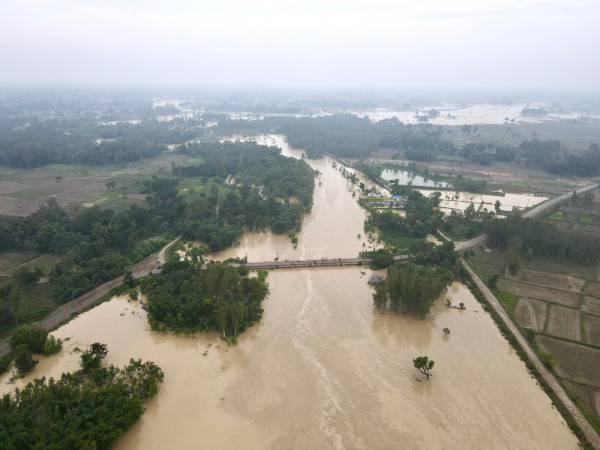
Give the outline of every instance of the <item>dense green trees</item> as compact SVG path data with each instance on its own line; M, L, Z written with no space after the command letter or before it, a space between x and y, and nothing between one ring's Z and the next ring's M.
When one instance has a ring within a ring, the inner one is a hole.
M154 120L142 120L138 123L117 122L113 124L104 124L94 119L74 119L70 120L60 119L40 120L33 116L26 126L16 127L10 119L0 118L0 164L21 167L37 167L42 165L58 163L93 165L118 164L155 156L166 150L165 144L181 144L204 135L206 131L198 127L204 122L193 120L165 122Z
M186 239L200 239L207 243L211 252L218 252L234 244L245 230L262 230L269 229L279 234L300 228L303 215L312 208L312 197L314 186L314 171L303 161L285 157L280 154L280 149L257 145L253 142L202 142L181 147L180 151L203 160L202 164L185 167L175 166L173 170L174 174L184 177L200 177L224 179L229 177L233 180L232 191L220 196L217 190L213 189L190 201L184 213L183 234Z
M403 217L390 210L372 210L369 218L365 223L365 231L368 232L374 229L378 231L380 237L390 250L396 254L406 252L409 243L414 239L423 239L429 234L435 234L442 221L443 212L435 209L434 205L436 200L435 196L426 197L418 191L407 188L403 190L407 200L405 207L406 215Z
M555 140L547 141L525 141L521 144L520 149L523 157L527 159L528 164L535 165L547 169L550 173L566 175L573 174L580 176L594 176L600 174L600 146L596 143L592 143L587 151L582 152L578 154L568 153L559 141Z
M274 132L286 135L292 147L304 149L309 158L317 158L327 153L350 158L364 158L378 148L404 149L408 159L429 160L441 153L454 153L454 144L442 139L442 129L427 124L405 125L396 118L372 122L366 117L360 118L351 114L336 114L331 116L305 117L300 118L279 116L266 117L262 120L251 121L226 119L220 120L216 131L224 134Z
M21 390L17 389L14 394L5 394L0 404L0 446L7 449L34 448L94 448L103 449L110 448L125 431L129 427L140 418L144 410L144 403L157 394L158 388L164 377L162 370L152 362L144 362L131 359L129 365L121 369L114 367L102 368L99 363L84 373L63 373L60 379L36 379Z
M387 278L376 286L376 290L373 296L374 304L380 311L385 311L388 307L394 311L417 316L423 318L428 314L433 303L440 293L450 285L454 279L453 272L443 267L430 267L418 265L411 263L395 264L387 270Z
M247 326L260 319L262 313L261 302L267 295L268 289L263 273L256 277L241 277L237 269L225 263L210 263L205 270L190 261L180 261L173 259L164 264L162 274L145 277L141 283L142 292L147 295L149 319L153 329L158 329L165 325L176 331L214 329L225 335L235 335Z
M534 254L570 260L584 264L597 264L600 260L600 236L576 231L560 230L554 224L538 219L521 218L520 216L511 216L504 219L492 219L485 228L488 244L493 248L504 250L510 249L511 256L530 249ZM507 265L514 263L516 256L512 256Z

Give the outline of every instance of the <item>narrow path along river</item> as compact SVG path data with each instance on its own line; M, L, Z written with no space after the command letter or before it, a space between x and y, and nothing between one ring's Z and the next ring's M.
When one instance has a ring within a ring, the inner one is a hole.
M108 344L107 362L123 366L130 357L154 360L167 374L160 394L151 401L141 421L125 434L117 447L122 449L325 448L462 448L505 448L576 449L576 439L487 315L464 286L456 282L435 305L426 321L374 310L367 282L373 271L356 267L275 270L269 273L270 294L264 305L263 322L243 332L236 346L228 347L213 333L192 338L150 332L143 310L137 304L118 297L84 314L52 334L69 339L62 354L42 360L32 376L58 375L63 371L76 369L79 353L72 351L98 341ZM315 189L315 206L303 225L298 248L294 250L288 238L256 233L245 236L240 246L219 256L248 256L249 260L281 258L298 259L355 255L362 249L364 213L349 193L350 184L325 160L310 163L323 173ZM426 381L412 366L412 359L425 354L436 361L431 380ZM445 307L445 297L466 304L465 312ZM1 379L0 390L7 392L16 386L6 384L7 376ZM452 331L446 338L441 330L446 326Z

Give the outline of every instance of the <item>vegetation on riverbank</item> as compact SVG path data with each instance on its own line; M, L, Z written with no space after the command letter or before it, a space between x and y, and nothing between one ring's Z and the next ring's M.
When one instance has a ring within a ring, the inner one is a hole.
M99 207L64 209L53 200L28 217L10 218L0 224L0 251L25 251L44 254L49 253L60 255L60 261L47 272L50 283L45 285L45 297L52 297L52 303L40 298L33 315L24 313L20 306L27 304L32 289L43 274L31 270L0 285L0 327L9 328L23 322L40 319L58 304L71 300L101 284L122 275L128 266L157 251L166 244L167 239L151 239L157 236L171 237L176 231L188 239L202 239L213 253L234 245L245 230L271 230L277 234L300 230L303 215L311 209L315 174L305 162L282 156L280 150L251 143L211 143L190 145L181 151L211 162L187 167L173 165L173 171L183 177L183 183L179 178L154 176L143 181L146 208L135 206L117 213ZM203 188L197 192L190 193L189 179ZM236 180L228 184L227 178Z
M121 369L113 366L101 367L101 361L107 353L106 346L96 343L82 354L82 371L62 374L60 379L37 379L22 389L17 389L14 394L5 394L0 403L0 440L6 448L110 448L125 431L140 418L144 411L144 404L158 393L159 386L164 377L163 371L154 363L131 359L129 364Z

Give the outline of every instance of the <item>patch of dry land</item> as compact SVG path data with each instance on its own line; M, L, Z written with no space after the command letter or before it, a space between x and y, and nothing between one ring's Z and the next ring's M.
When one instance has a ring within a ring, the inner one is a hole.
M572 307L579 307L580 302L578 294L564 291L555 290L538 285L503 279L498 281L498 289L503 292L506 292L520 296L544 300Z
M537 331L544 331L547 314L548 307L546 302L527 298L521 297L518 302L514 312L515 317L520 325L525 328L531 328Z

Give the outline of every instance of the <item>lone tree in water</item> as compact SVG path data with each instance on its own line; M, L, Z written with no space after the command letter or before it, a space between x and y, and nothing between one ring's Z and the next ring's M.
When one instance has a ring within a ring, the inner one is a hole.
M414 366L416 368L427 377L427 379L431 376L430 371L434 366L435 362L432 360L430 361L427 356L421 356L423 357L418 357L413 360Z

